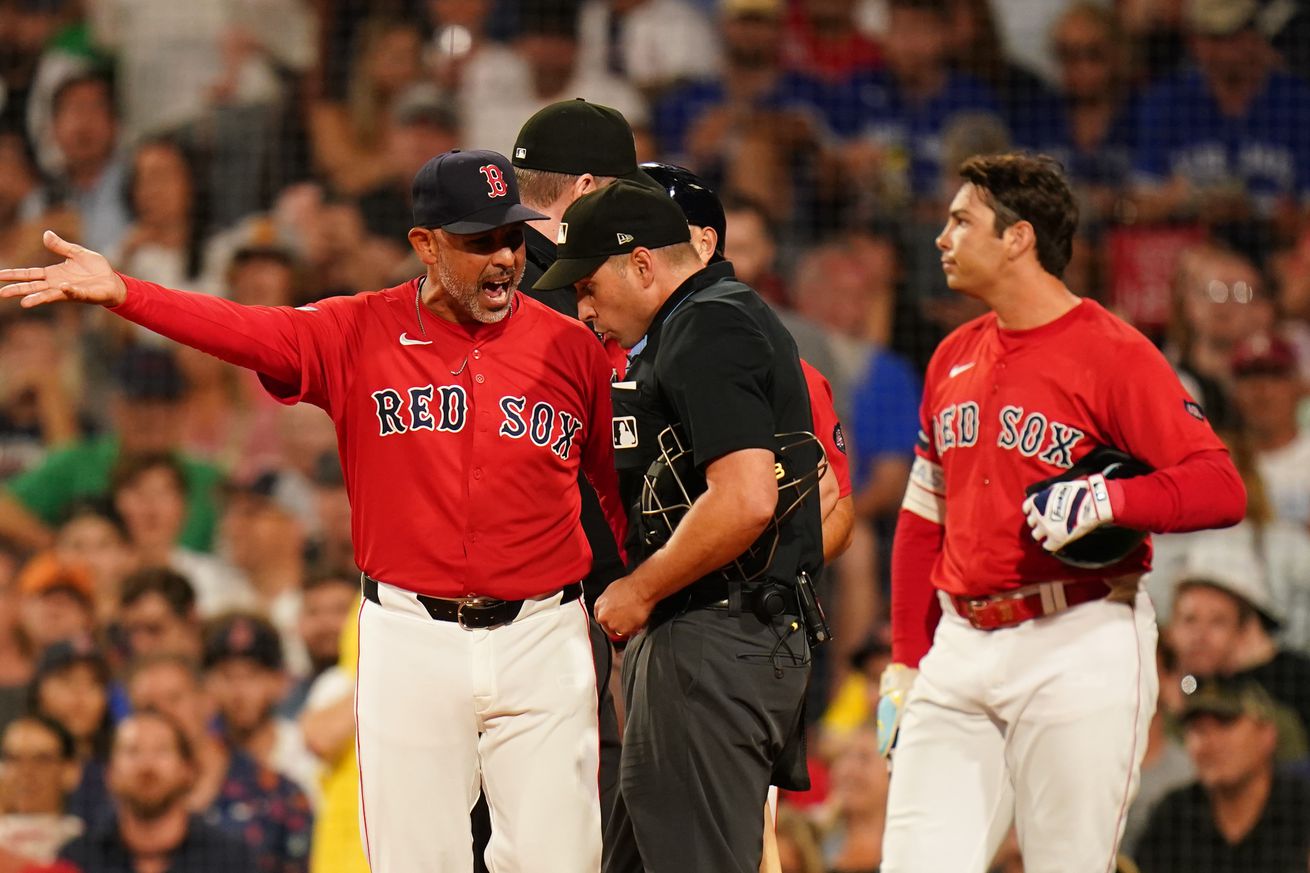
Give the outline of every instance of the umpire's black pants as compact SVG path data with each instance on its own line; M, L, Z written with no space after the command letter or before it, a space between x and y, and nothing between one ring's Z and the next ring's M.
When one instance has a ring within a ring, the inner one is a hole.
M633 639L625 653L622 679L627 710L618 793L604 841L606 873L757 873L761 859L763 810L774 765L800 724L809 668L804 631L790 629L794 619L783 615L766 624L749 611L738 613L720 609L695 609L653 625Z

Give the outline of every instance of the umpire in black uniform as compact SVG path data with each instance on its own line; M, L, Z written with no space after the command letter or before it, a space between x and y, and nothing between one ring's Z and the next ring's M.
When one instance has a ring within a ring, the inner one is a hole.
M622 672L627 712L619 796L606 840L606 871L631 871L633 849L646 873L756 873L762 854L762 809L773 766L799 723L810 666L796 587L797 575L822 565L819 507L815 488L821 451L813 440L797 442L791 435L813 430L808 397L794 342L768 306L723 263L702 268L682 212L668 196L623 181L578 199L562 216L558 260L537 284L539 288L575 287L580 317L631 351L628 376L614 386L613 435L623 497L630 508L629 575L614 581L596 604L596 617L613 638L631 638Z

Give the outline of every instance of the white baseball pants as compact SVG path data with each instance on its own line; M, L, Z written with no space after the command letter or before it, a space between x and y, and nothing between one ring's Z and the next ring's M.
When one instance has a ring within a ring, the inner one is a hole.
M894 754L884 845L883 873L984 873L1014 820L1026 873L1106 873L1112 871L1127 809L1136 793L1148 728L1158 694L1155 654L1157 631L1148 595L1140 591L1132 605L1104 600L1077 606L1059 614L993 632L974 629L944 601L944 614L908 700Z
M465 630L455 623L433 620L411 592L379 583L379 604L365 600L360 610L358 677L356 695L357 746L361 785L361 830L372 873L467 873L473 868L470 812L483 785L489 802L493 832L486 859L491 873L599 873L601 857L596 676L585 609L580 600L560 605L561 595L526 602L517 620L493 629Z

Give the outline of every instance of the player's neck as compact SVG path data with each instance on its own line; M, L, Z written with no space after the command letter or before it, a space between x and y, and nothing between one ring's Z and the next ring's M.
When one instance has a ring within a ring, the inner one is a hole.
M1043 270L1036 273L1026 272L1004 278L980 296L996 314L1000 328L1012 330L1029 330L1051 323L1071 311L1081 301L1059 279Z
M569 204L556 204L554 206L544 207L530 204L529 208L534 209L546 215L547 219L534 221L525 225L543 236L553 244L557 241L559 228L562 221L563 212Z

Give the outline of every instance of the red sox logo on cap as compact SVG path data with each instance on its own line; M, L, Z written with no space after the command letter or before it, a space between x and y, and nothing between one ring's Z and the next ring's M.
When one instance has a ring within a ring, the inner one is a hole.
M499 167L494 164L487 164L478 169L483 174L486 179L490 189L487 197L492 198L505 196L508 190L503 176Z

